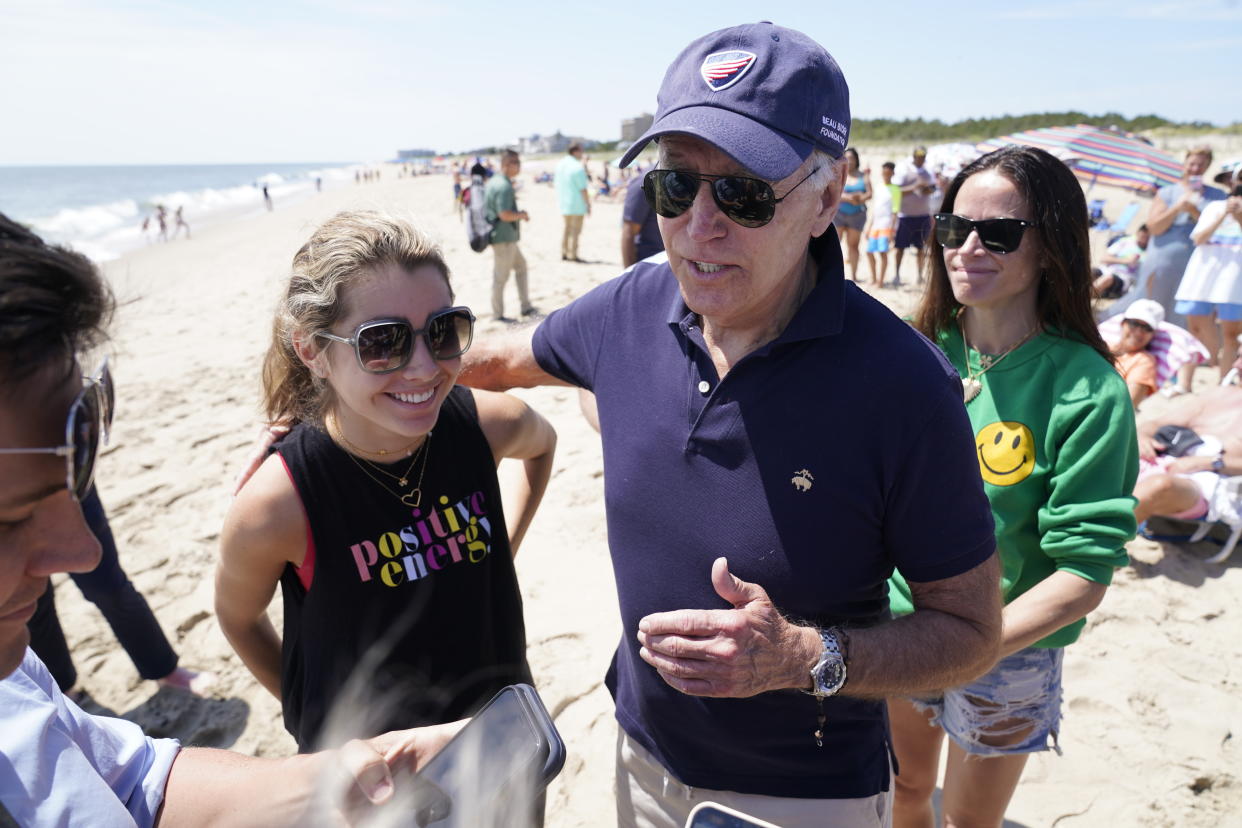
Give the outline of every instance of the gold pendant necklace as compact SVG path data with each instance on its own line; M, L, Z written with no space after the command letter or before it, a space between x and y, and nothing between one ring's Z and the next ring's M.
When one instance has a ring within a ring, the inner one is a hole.
M980 369L976 372L971 369L969 357L970 347L967 340L963 324L959 315L959 330L963 341L964 351L964 365L967 375L961 379L963 391L963 400L967 405L982 392L982 384L980 379L986 372L999 363L1011 353L1031 339L1039 330L1038 324L1021 339L999 354L991 355L979 352Z
M396 475L363 458L355 457L350 451L343 451L358 468L384 490L392 495L405 505L412 508L417 508L421 505L422 484L429 456L429 446L433 433L429 431L411 460L410 464L402 475ZM409 476L421 456L422 460L416 485L407 492L393 492L385 482L370 472L368 468L393 479L403 488L409 484Z

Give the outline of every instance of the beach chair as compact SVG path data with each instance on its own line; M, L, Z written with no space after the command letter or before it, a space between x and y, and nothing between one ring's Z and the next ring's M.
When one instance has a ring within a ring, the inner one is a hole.
M1139 528L1139 534L1150 540L1177 543L1194 543L1206 540L1220 545L1220 550L1202 561L1211 564L1223 563L1230 557L1242 536L1242 521L1230 522L1219 520L1197 520L1154 516ZM1234 477L1221 484L1236 487L1242 478Z
M1127 233L1128 227L1140 209L1140 204L1137 202L1130 202L1123 210L1116 220L1108 227L1108 231L1111 237L1119 237L1123 236Z

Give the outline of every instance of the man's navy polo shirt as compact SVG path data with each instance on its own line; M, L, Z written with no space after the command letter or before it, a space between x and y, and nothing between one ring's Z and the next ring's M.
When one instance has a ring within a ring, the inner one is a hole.
M819 281L780 337L739 361L719 383L696 316L686 308L668 263L643 262L548 317L534 335L534 354L544 371L596 393L603 446L608 530L624 632L607 678L621 726L688 786L779 796L825 798L867 797L888 788L889 758L884 702L839 696L827 700L824 746L815 743L817 709L814 697L791 689L743 699L706 699L671 689L638 655L637 624L647 614L678 609L728 607L709 582L712 561L723 554L736 577L762 585L787 617L819 625L873 625L887 619L886 580L896 565L911 581L933 581L961 574L986 560L994 550L993 527L956 374L933 346L856 286L844 281L839 246L833 233L812 248L820 265Z
M642 177L636 175L631 180L627 187L623 210L623 221L639 225L639 232L635 238L636 258L641 260L664 250L664 243L659 231L656 215L647 203L642 187Z

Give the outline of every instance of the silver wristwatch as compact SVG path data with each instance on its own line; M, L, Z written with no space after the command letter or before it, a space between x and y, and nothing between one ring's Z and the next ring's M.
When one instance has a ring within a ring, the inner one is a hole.
M823 646L820 656L810 671L812 682L812 694L819 698L829 697L838 693L846 683L847 677L846 661L847 653L847 641L844 632L838 628L833 627L819 631Z

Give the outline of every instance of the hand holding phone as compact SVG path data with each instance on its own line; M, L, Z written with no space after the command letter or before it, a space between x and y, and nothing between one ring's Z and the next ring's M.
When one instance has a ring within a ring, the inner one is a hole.
M414 825L441 828L484 828L523 825L522 810L530 813L530 824L541 807L541 796L548 783L561 771L565 757L565 746L537 692L530 685L518 684L503 688L429 761L410 783L398 784L399 795L403 787L412 792Z

